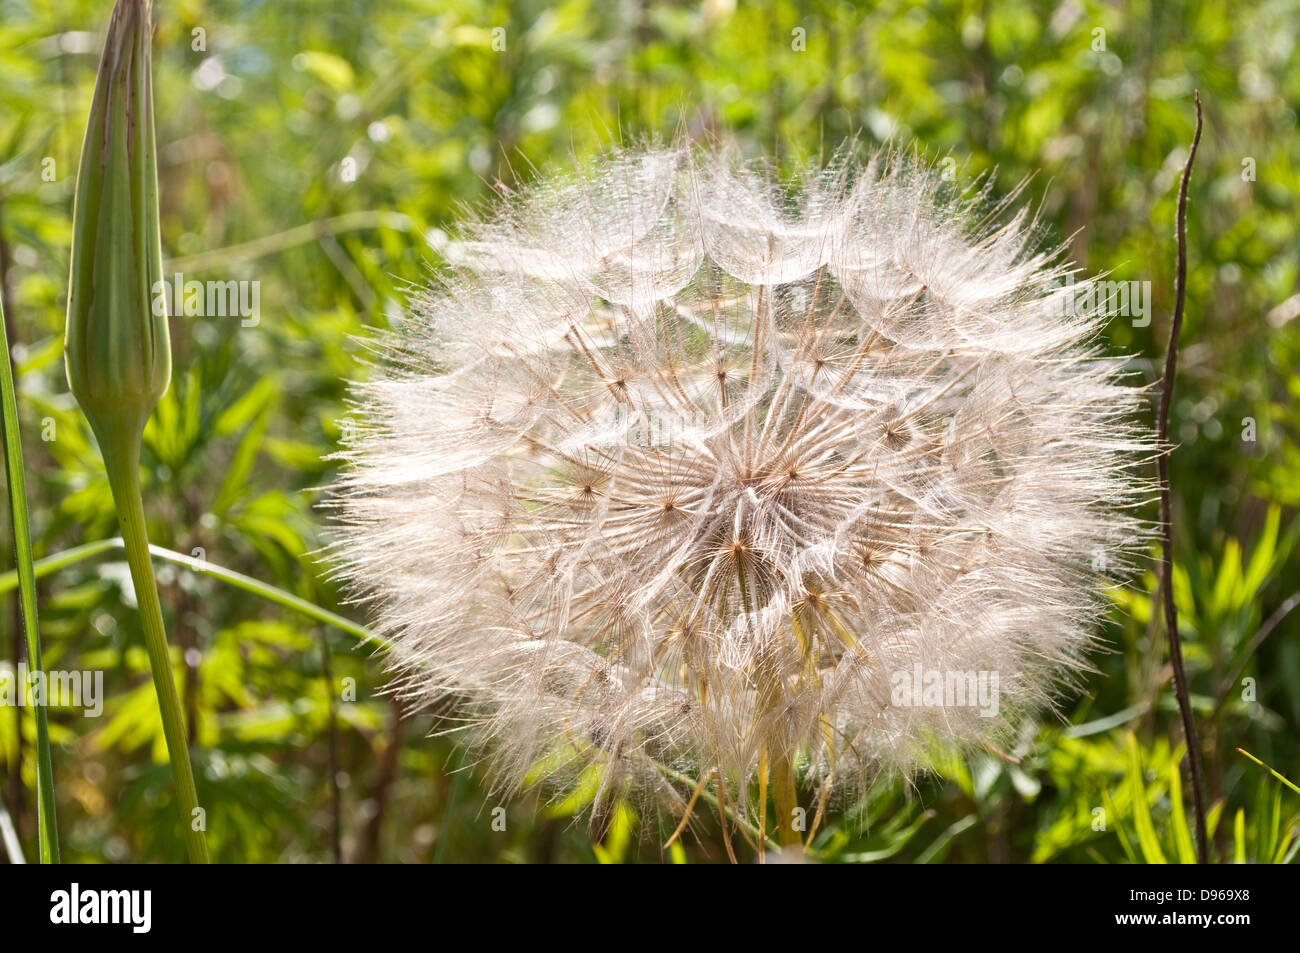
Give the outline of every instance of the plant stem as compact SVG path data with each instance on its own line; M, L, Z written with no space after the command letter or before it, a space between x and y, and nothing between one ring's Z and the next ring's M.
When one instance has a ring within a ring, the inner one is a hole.
M771 776L771 789L776 817L777 839L780 846L803 845L800 833L794 826L794 813L798 805L793 766L789 753L788 735L779 724L768 731L767 754L765 760ZM775 714L783 705L783 678L779 663L761 660L759 668L763 715L775 718ZM743 553L735 564L740 597L746 617L752 610Z
M331 657L327 630L321 629L319 633L322 673L328 700L328 732L327 763L330 781L331 801L331 852L335 864L342 864L341 831L341 794L339 782L337 707Z
M1175 304L1171 322L1157 418L1157 470L1159 487L1162 553L1160 565L1165 624L1167 632L1176 693L1189 756L1189 769L1197 827L1198 863L1208 862L1208 838L1202 788L1200 743L1191 707L1189 690L1183 661L1172 582L1173 550L1170 481L1168 471L1168 421L1177 366L1179 338L1185 306L1187 261L1186 242L1186 209L1189 179L1202 132L1201 104L1198 90L1195 95L1196 122L1193 140L1183 172L1179 191L1176 218L1177 260L1175 282Z
M783 847L794 845L802 846L802 839L799 831L794 826L794 813L798 804L793 766L785 753L777 753L769 758L772 779L771 784L774 806L777 817L776 838ZM785 747L785 738L781 737L778 743Z
M11 513L11 522L22 620L29 666L32 674L39 674L43 668L39 632L34 563L31 549L30 530L16 397L3 304L0 300L0 339L4 353L0 357L0 402L3 406L3 440ZM58 863L60 858L55 807L52 761L46 706L48 699L42 698L40 704L34 706L37 751L36 772L38 800L38 857L42 864ZM28 686L24 685L19 689L25 692Z
M100 434L100 444L117 513L140 615L174 780L187 852L192 863L209 863L209 856L203 831L195 829L194 820L201 816L187 744L187 738L167 644L158 591L151 561L139 478L140 428L129 425L114 428L115 434Z
M377 633L342 616L274 586L214 563L151 544L148 549L152 556L216 578L239 589L333 626L363 642L369 642L380 648L390 648L389 643ZM35 563L35 575L38 579L79 562L113 550L125 550L125 542L118 537L82 544L44 557ZM19 584L16 572L0 573L0 594L10 591Z
M277 253L326 237L349 231L383 228L406 232L412 231L412 222L403 214L381 211L354 211L296 226L284 231L235 245L168 260L164 264L164 272L205 271L227 266L234 263Z
M1249 752L1242 748L1236 748L1237 751L1258 765L1265 768L1277 779L1299 795L1300 793L1300 786L1298 786L1283 775L1261 760Z
M761 840L770 848L779 849L782 845L775 841L764 831L760 831L757 826L743 818L730 807L723 807L717 797L709 791L707 785L700 785L693 779L668 765L643 755L644 761L666 777L676 781L690 790L700 789L700 798L722 814L726 815L739 827L743 827L756 841Z

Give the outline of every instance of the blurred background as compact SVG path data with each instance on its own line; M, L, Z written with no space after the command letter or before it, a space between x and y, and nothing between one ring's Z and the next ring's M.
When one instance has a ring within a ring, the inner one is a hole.
M792 168L855 136L863 151L888 140L929 156L964 184L988 174L1001 194L1022 183L1046 230L1087 273L1151 284L1150 325L1118 316L1107 335L1149 381L1159 372L1172 304L1174 200L1201 90L1207 124L1190 189L1188 303L1172 421L1177 603L1203 748L1217 859L1264 863L1294 858L1300 836L1300 795L1237 749L1300 781L1300 612L1287 614L1300 600L1300 471L1299 4L1296 0L1082 2L1065 0L899 3L574 0L559 3L391 0L156 2L155 85L165 275L258 283L257 314L173 318L174 381L145 436L150 541L237 570L349 615L314 552L323 543L318 488L331 482L348 378L365 375L362 335L399 317L409 285L425 280L463 207L627 137L713 136ZM664 851L673 824L615 805L587 820L581 792L559 804L496 796L425 712L405 712L383 692L383 660L351 636L176 566L159 564L169 636L175 650L214 858L223 861L717 862L726 858L716 820L702 813L696 835ZM1009 755L950 759L936 774L841 807L816 840L822 858L850 862L1137 862L1185 858L1191 799L1163 635L1153 625L1151 572L1122 592L1086 690L1063 698L1060 717L1029 724ZM14 351L37 558L117 534L107 483L89 431L67 388L61 354L75 172L109 4L106 0L0 0L0 287ZM52 711L59 816L65 861L180 860L161 726L124 559L111 553L68 565L40 581L46 667L105 671L103 716ZM31 709L0 706L0 797L31 858L36 834ZM0 598L0 665L23 657L13 588Z

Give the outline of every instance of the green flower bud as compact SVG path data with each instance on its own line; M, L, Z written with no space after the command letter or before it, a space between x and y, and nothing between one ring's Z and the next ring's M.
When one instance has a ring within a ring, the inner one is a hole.
M103 445L115 437L136 437L170 383L170 350L165 306L155 313L153 289L161 280L162 268L151 74L151 0L119 0L114 9L100 63L77 177L65 346L66 369L70 387Z

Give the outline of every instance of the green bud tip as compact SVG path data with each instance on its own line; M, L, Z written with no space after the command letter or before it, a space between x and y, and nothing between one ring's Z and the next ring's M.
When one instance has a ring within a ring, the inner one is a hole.
M151 75L151 0L117 0L99 66L77 177L65 346L66 371L71 388L102 444L116 437L136 438L170 382L170 351L165 301L151 292L161 280L162 267Z

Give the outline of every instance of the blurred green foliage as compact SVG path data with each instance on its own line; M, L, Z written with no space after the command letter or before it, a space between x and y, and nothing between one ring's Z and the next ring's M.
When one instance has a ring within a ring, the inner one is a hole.
M1300 378L1299 213L1300 3L1294 0L824 2L369 0L184 0L156 3L155 72L166 275L260 282L260 321L184 316L173 321L174 382L145 437L146 504L152 541L252 575L347 614L320 560L319 488L330 481L348 377L364 373L361 335L396 318L410 283L422 281L463 207L625 136L713 136L791 167L855 137L863 150L890 140L949 163L960 182L989 172L1001 193L1024 181L1045 230L1088 272L1153 283L1150 326L1116 318L1107 335L1151 380L1162 356L1172 298L1174 195L1193 125L1192 89L1200 88L1208 123L1190 190L1188 309L1173 417L1177 598L1195 709L1202 726L1217 859L1262 862L1295 858L1300 795L1235 749L1244 748L1291 779L1300 778L1300 613L1282 615L1300 581ZM408 713L382 692L383 660L336 632L174 565L159 570L214 857L226 861L720 861L726 857L716 813L701 807L696 828L666 851L671 828L616 805L588 823L570 816L579 803L496 798L432 713ZM1149 573L1118 597L1107 652L1056 717L1027 725L1014 751L953 761L912 785L880 785L863 803L838 805L814 844L827 861L1187 861L1191 802L1180 767L1185 760ZM116 532L108 488L92 439L66 388L61 361L73 179L108 5L102 0L0 0L0 276L16 359L37 557ZM104 556L42 580L42 633L49 667L105 670L108 699L100 720L56 709L51 722L65 861L178 860L161 729L124 561ZM31 710L0 707L0 792L31 853L35 816ZM0 617L0 659L18 659L22 641L11 593Z

